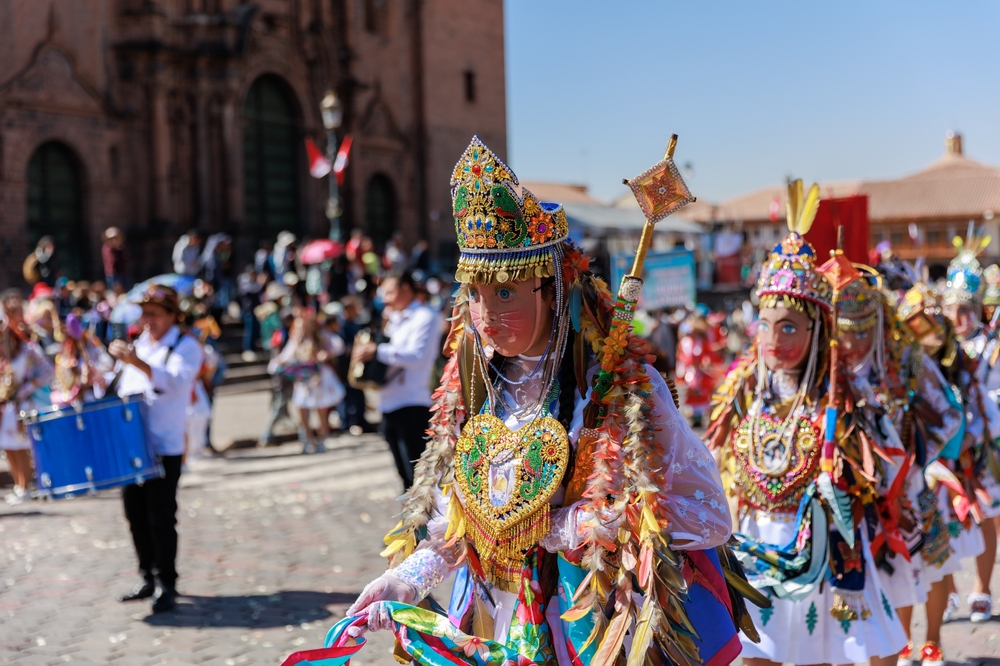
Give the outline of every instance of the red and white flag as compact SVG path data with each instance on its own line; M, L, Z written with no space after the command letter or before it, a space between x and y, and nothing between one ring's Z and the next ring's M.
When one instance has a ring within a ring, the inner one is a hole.
M307 137L305 140L305 145L309 162L309 171L312 177L317 178L322 178L328 175L331 170L331 163L318 148L312 138Z
M344 173L348 164L349 156L353 141L353 135L347 134L344 138L339 148L333 168L338 186L343 185L344 177Z
M779 197L775 196L770 203L769 210L769 218L771 222L777 222L779 218L781 210L780 206L781 202Z

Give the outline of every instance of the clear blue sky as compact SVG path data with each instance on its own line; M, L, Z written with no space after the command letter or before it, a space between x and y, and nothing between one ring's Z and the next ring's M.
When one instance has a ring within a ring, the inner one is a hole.
M694 167L688 184L699 198L717 201L794 176L810 181L897 177L917 170L942 154L945 131L953 128L963 134L967 156L1000 166L1000 3L980 1L834 2L729 2L646 0L505 0L509 163L521 179L583 183L599 198L610 199L624 191L620 179L636 175L659 159L671 131L681 136L675 161Z

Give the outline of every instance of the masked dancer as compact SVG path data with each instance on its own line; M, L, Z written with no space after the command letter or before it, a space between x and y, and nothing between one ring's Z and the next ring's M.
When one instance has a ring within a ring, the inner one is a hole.
M951 550L943 527L935 493L925 483L923 472L947 447L959 447L965 430L961 399L943 378L935 363L926 356L913 330L896 317L896 312L883 292L882 278L871 266L855 265L862 275L844 289L839 301L837 318L841 352L849 371L855 404L872 406L874 445L878 447L871 461L879 466L877 533L872 543L872 552L883 587L909 638L913 605L927 603L930 583L923 554L926 550L932 567L939 569ZM898 656L903 661L914 659L911 640ZM897 661L896 655L872 663L892 664ZM919 653L933 653L934 646L923 645ZM919 332L928 329L912 320Z
M662 377L647 370L647 348L626 323L612 327L615 302L604 284L589 272L589 260L569 242L567 216L560 205L538 201L479 139L475 137L453 172L454 217L461 253L456 278L461 284L447 349L450 358L435 397L428 447L417 464L414 485L404 497L403 520L385 539L391 569L367 586L327 644L366 629L393 629L400 649L420 664L611 664L628 652L630 662L729 663L740 653L735 623L747 620L740 594L729 595L724 572L738 576L738 566L716 553L730 536L730 521L717 470L707 449L685 424ZM447 615L415 606L454 572L454 591ZM600 362L621 354L621 365L608 371Z
M874 483L867 455L871 415L851 400L846 371L840 366L835 397L840 416L835 422L830 459L824 453L824 418L832 372L829 358L832 300L831 286L817 270L815 252L803 236L810 228L820 199L816 185L804 197L800 180L788 185L788 235L774 248L761 273L755 292L761 303L756 344L735 365L715 396L712 421L706 434L710 447L717 451L736 514L740 554L753 585L773 598L773 608L750 610L762 637L758 646L744 640L744 663L753 666L772 663L819 664L855 663L895 655L906 645L905 634L880 583L870 550L867 531L854 524L853 516L862 514L874 498Z
M969 370L975 379L975 385L966 396L972 410L983 417L982 426L973 430L974 438L958 460L956 472L960 475L972 504L973 516L982 531L983 550L976 558L976 581L968 598L971 622L978 623L988 621L992 615L992 600L990 584L997 548L996 516L1000 516L1000 458L997 453L996 439L1000 434L1000 409L988 393L992 364L997 352L997 341L982 323L984 294L986 283L977 257L989 244L991 238L971 229L966 241L956 237L954 242L959 254L949 265L946 283L942 291L943 312L952 325L970 366ZM957 595L951 599L952 610L957 606Z

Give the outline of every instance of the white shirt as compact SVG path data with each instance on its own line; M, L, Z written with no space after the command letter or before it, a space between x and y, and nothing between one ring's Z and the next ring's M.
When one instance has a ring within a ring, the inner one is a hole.
M391 379L381 390L381 411L385 413L412 406L431 407L431 375L440 350L442 327L442 317L431 308L415 300L401 312L391 312L385 331L391 341L378 345L376 358L389 367L387 376Z
M120 396L144 394L148 405L147 418L147 434L157 455L182 455L185 448L185 437L188 406L191 402L193 387L203 359L203 352L198 342L189 336L182 336L178 327L174 326L158 341L153 341L146 331L136 341L134 345L137 357L151 366L152 380L143 372L131 365L125 366L120 380L118 392Z

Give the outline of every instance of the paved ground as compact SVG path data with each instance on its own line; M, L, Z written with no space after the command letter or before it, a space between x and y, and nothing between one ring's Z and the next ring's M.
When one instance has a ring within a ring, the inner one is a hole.
M137 582L134 559L117 491L60 502L35 502L0 509L0 663L229 664L278 664L286 654L303 647L320 647L327 628L340 618L363 586L385 568L379 557L382 536L392 525L400 485L384 443L372 436L342 438L335 450L315 456L297 456L298 445L240 452L238 457L199 462L183 479L179 498L181 605L176 612L151 617L148 603L119 604L113 597ZM357 663L389 663L390 640L378 635Z
M381 537L394 523L400 486L384 444L376 436L344 437L325 455L300 456L298 443L264 449L233 449L223 458L195 462L183 479L179 496L181 605L175 613L152 617L147 603L119 604L113 597L137 582L134 559L117 491L60 502L31 502L15 507L0 506L0 663L31 664L81 663L145 665L162 664L276 664L295 649L320 646L327 629L341 616L366 582L382 572ZM1000 663L1000 621L975 626L963 620L946 626L945 639L951 661L958 663ZM251 395L222 408L216 433L230 442L257 436L267 398ZM389 638L378 634L354 664L392 664ZM923 637L923 619L918 610L915 636ZM967 592L972 578L966 573L958 583Z

